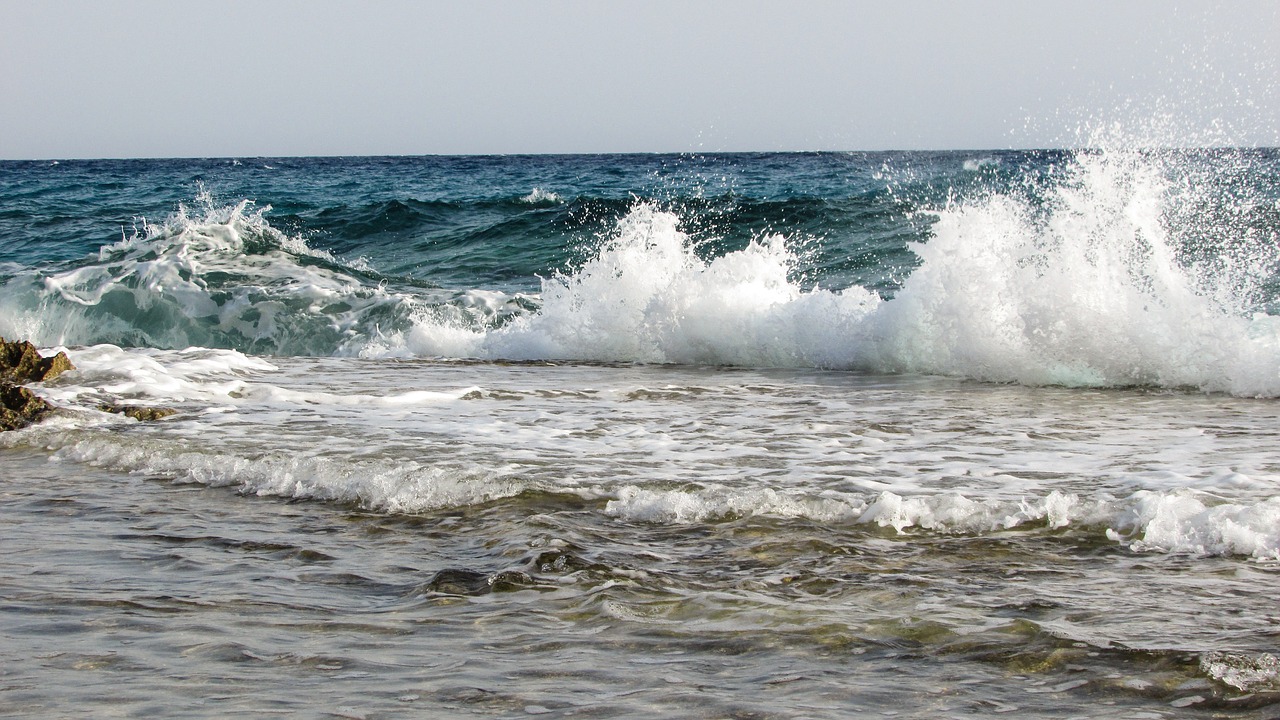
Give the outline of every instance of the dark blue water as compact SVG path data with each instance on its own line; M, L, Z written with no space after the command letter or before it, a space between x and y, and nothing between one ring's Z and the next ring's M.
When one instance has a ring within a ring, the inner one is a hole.
M721 249L739 247L765 231L870 243L869 253L915 238L919 231L902 220L915 205L892 196L882 171L890 165L925 168L930 177L943 172L942 187L968 179L963 155L804 154L800 155L626 156L550 156L72 161L57 163L4 163L0 168L4 206L0 231L7 240L4 259L25 264L76 259L129 233L140 217L159 221L204 190L223 204L246 199L271 208L271 225L335 255L376 258L387 275L464 286L480 282L529 286L533 274L560 271L640 199L653 199L683 216L690 234Z

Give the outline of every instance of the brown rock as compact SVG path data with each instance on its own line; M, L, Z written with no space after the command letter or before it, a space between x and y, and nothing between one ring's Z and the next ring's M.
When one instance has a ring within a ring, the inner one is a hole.
M45 381L74 368L65 353L59 353L51 358L44 358L30 342L9 342L0 336L0 431L18 429L38 421L56 408L20 385L28 383Z
M113 405L106 404L98 406L101 411L124 415L143 422L153 421L176 414L176 410L171 408L124 405Z
M75 369L66 354L61 352L50 358L43 358L31 342L23 341L8 342L0 336L0 379L17 385L50 380L64 372Z
M19 429L38 421L54 410L52 406L29 390L8 382L0 381L0 431L5 431Z
M44 358L42 363L47 364L44 374L43 380L50 380L64 373L75 369L65 352L59 352L51 358Z

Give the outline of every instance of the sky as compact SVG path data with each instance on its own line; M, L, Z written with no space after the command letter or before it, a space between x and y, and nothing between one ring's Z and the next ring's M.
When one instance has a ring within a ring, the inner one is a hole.
M410 0L0 0L0 159L180 157L1021 148L1089 144L1090 129L1108 126L1161 127L1169 144L1280 145L1280 4L1269 0L1178 1L1146 0L761 1L677 0L433 2Z

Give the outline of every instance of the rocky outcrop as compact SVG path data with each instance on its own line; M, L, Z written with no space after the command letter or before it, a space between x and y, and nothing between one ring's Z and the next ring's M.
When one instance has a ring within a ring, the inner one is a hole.
M62 352L48 358L41 356L34 345L27 341L9 342L0 336L0 431L19 429L39 421L57 409L21 385L50 380L67 371L75 369L66 354ZM178 412L172 408L113 404L105 404L98 407L102 411L125 415L139 421L155 421Z
M53 411L54 407L21 385L28 383L46 381L74 368L66 354L61 352L49 359L42 356L30 342L10 342L0 337L0 431L18 429L38 421Z
M50 380L59 375L75 368L63 351L50 358L41 356L35 346L26 341L9 342L0 336L0 381L16 385Z
M48 414L54 411L54 407L27 389L7 382L0 382L0 431L14 430L24 427L40 420Z

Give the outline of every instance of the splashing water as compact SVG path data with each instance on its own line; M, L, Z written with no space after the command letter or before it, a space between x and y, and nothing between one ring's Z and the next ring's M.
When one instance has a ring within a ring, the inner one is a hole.
M365 343L363 332L370 316L387 319L393 309L406 301L361 278L361 263L342 263L329 253L310 249L303 240L276 231L264 218L270 207L254 209L249 201L219 208L208 193L200 193L195 210L183 205L161 225L145 222L120 242L101 248L95 261L72 269L40 275L30 272L7 286L3 300L9 315L6 332L52 344L72 343L88 337L98 342L147 347L228 346L266 354L350 353Z
M1035 384L1098 385L1154 385L1273 396L1280 390L1280 324L1275 317L1256 311L1264 282L1276 272L1276 234L1244 243L1231 236L1214 238L1225 252L1208 262L1190 263L1165 222L1174 198L1161 158L1134 151L1081 153L1041 205L1010 195L996 195L940 210L933 240L916 248L924 263L875 320L882 343L875 351L881 368ZM1213 229L1225 233L1242 231L1239 222Z
M708 252L718 238L690 234L680 210L637 199L624 211L587 261L542 280L537 295L475 288L444 290L378 273L365 261L344 261L274 228L247 202L220 208L204 193L197 213L184 207L161 225L147 224L75 268L20 272L0 289L1 330L49 345L103 342L144 347L223 347L264 354L399 356L499 359L545 359L844 369L935 374L1035 385L1167 387L1262 396L1280 396L1280 324L1276 316L1280 215L1271 157L1245 151L1157 151L1123 148L1064 154L1046 166L992 160L975 185L955 184L946 199L914 202L923 234L909 246L921 262L891 297L859 286L829 287L807 265L796 238L765 229L744 245ZM589 206L539 202L517 212L583 214ZM835 234L815 241L850 255L872 252ZM910 198L907 187L889 194Z
M679 218L642 202L618 223L617 234L596 256L575 273L543 282L540 310L496 331L471 332L463 346L442 347L437 327L423 327L414 339L414 350L424 354L459 354L493 358L562 359L784 366L830 364L835 347L822 347L822 329L865 315L879 300L861 287L836 294L821 290L805 293L787 278L796 260L777 235L706 262L695 255L688 237L678 229Z
M709 261L699 258L676 216L643 202L633 208L595 258L573 274L544 281L540 310L496 331L421 323L411 337L410 348L419 354L497 358L542 358L798 367L802 366L942 374L1031 385L1184 387L1270 397L1280 393L1280 320L1264 312L1265 284L1277 271L1276 235L1249 229L1235 212L1221 217L1196 247L1180 247L1177 233L1191 231L1204 216L1184 216L1190 206L1205 212L1205 200L1169 178L1170 165L1181 157L1133 151L1080 152L1040 194L993 193L948 203L936 211L931 240L913 246L923 263L888 302L861 287L804 290L790 277L798 262L782 237L773 234ZM1171 219L1186 225L1169 229Z

